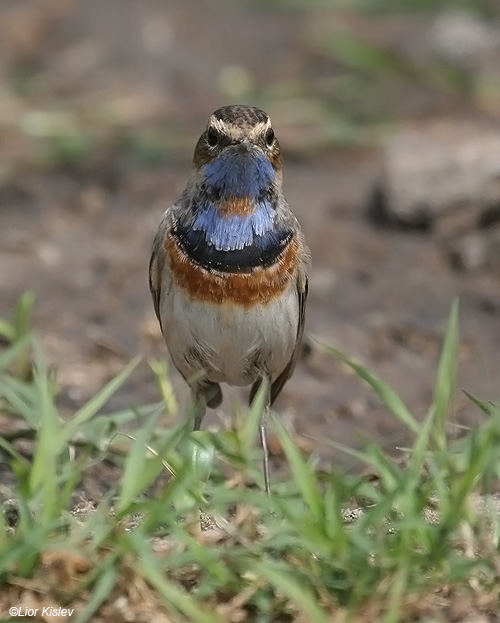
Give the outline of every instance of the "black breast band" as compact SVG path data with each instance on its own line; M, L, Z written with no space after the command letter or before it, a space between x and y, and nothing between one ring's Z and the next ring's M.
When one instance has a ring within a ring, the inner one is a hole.
M260 236L255 236L252 244L240 249L225 251L219 250L206 240L204 233L198 230L194 230L178 224L173 228L172 233L178 245L191 260L207 270L231 273L250 273L254 269L260 267L269 267L277 261L283 251L293 238L293 232L290 230L270 231Z

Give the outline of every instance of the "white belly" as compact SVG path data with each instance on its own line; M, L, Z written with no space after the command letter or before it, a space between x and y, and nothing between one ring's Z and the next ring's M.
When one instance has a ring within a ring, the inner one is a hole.
M161 312L163 333L174 363L187 380L196 377L203 371L204 377L213 382L223 382L237 386L245 386L251 384L263 373L269 374L272 380L276 379L290 361L295 346L299 314L296 286L293 281L285 294L265 305L256 305L248 309L232 304L217 304L193 301L180 289L171 283L162 289Z

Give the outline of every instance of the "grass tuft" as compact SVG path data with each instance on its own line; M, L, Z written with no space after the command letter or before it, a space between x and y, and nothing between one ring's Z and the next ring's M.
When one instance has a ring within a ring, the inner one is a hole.
M74 607L77 623L125 620L224 622L380 621L394 623L410 619L440 621L443 610L465 599L473 616L499 611L498 498L486 494L499 479L500 407L468 396L485 415L484 422L458 440L448 439L447 422L454 395L458 342L458 304L453 304L438 366L433 402L424 421L419 421L391 388L373 373L333 348L322 347L371 386L378 398L414 437L406 464L397 463L374 443L353 454L376 474L371 479L337 470L317 471L314 458L305 458L277 416L271 421L286 458L289 476L274 482L271 498L262 489L260 451L254 443L263 406L264 389L248 410L237 410L230 430L191 432L189 418L177 425L162 426L162 417L178 408L165 366L153 364L162 400L160 404L103 414L107 400L134 372L137 359L69 418L57 409L57 381L47 365L38 339L25 329L7 343L0 357L0 421L5 432L0 441L4 464L8 467L0 493L0 618L28 596L33 604ZM121 477L104 494L90 499L85 494L91 468L108 464L120 468ZM30 352L30 375L20 377L18 364ZM137 425L133 433L123 431L134 420Z

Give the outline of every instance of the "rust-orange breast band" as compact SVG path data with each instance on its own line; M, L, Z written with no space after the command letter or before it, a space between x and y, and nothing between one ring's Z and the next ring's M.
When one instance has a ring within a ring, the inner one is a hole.
M165 250L174 282L187 293L190 298L217 304L229 302L246 307L251 307L257 304L265 304L280 296L286 289L294 276L299 262L300 242L293 237L272 266L255 268L249 273L232 273L207 270L194 262L183 251L176 242L175 238L171 234L166 236L165 245Z

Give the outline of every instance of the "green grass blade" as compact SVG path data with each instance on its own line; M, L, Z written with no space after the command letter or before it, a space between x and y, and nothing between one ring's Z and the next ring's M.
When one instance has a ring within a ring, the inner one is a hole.
M178 409L178 403L174 388L170 380L168 365L166 360L150 359L148 362L150 367L155 375L162 399L168 414L173 415L177 413Z
M407 426L412 432L418 433L420 424L413 416L408 408L395 392L375 374L340 351L332 347L328 346L317 340L315 340L320 346L325 351L349 367L373 389L378 397L385 406L395 415L397 419Z
M9 366L20 358L25 352L29 347L32 341L32 336L29 334L24 336L8 348L0 355L0 370L5 370Z
M491 417L496 415L500 412L500 408L496 404L492 403L486 403L477 398L465 390L461 391L466 395L468 399L472 401L482 412Z
M309 508L313 519L318 522L322 522L323 512L322 498L314 472L304 459L281 421L277 417L273 417L273 422L275 429L292 471L293 477L301 494L303 500Z
M404 564L397 572L392 584L389 594L388 606L387 611L383 619L383 623L400 623L401 609L404 600L405 592L407 592L408 586L408 579L409 573L408 564Z
M149 484L162 467L161 457L151 455L148 449L148 444L151 437L151 433L157 418L151 418L147 424L139 429L135 436L135 441L127 457L124 471L120 483L120 491L119 500L116 510L118 517L127 510L134 501L137 495L141 493Z
M326 623L327 620L325 614L319 605L316 597L304 585L294 578L287 566L269 561L263 562L255 562L253 566L253 571L261 578L270 584L277 590L281 592L297 605L308 618L309 621L314 621L314 623Z
M248 457L251 451L254 446L257 433L264 411L268 390L267 381L263 381L260 386L253 400L247 415L246 415L242 430L240 434L242 445L244 449L244 454Z
M62 432L61 441L65 443L69 442L83 423L95 416L117 390L126 380L141 361L142 357L136 356L128 365L101 390L80 409L76 412L72 418L65 426Z
M52 388L43 356L37 344L36 351L35 384L38 395L38 406L40 413L40 426L29 480L30 490L33 495L40 488L43 494L43 502L42 515L45 522L50 522L55 518L60 510L58 503L57 484L57 475L58 459L62 446L58 443L60 427L59 415L55 406Z
M137 535L130 535L132 540L136 541L136 551L138 559L133 568L150 584L155 588L163 599L165 605L170 612L172 612L172 607L178 612L182 613L190 623L223 623L221 618L216 613L208 611L203 605L197 604L195 600L187 593L175 584L167 579L160 568L157 560L141 536Z
M31 321L31 316L35 299L35 294L31 291L27 291L21 295L16 305L14 313L14 317L15 339L18 340L28 335Z
M37 402L37 395L32 383L28 384L14 377L4 375L0 375L0 396L8 404L9 410L13 410L13 415L22 417L32 430L38 430L40 423L40 411Z
M182 449L185 457L189 462L191 466L193 478L200 483L207 482L213 469L215 460L215 448L212 441L212 436L206 431L193 431L188 436Z
M0 317L0 334L3 338L9 342L14 342L15 338L15 328L11 323L4 319Z
M455 387L457 367L458 336L459 332L458 323L458 315L459 309L458 302L456 299L452 305L449 316L447 328L439 363L435 388L435 396L433 408L435 412L435 422L434 437L438 448L442 450L446 447L446 423L449 407Z
M113 588L117 582L118 572L116 565L116 561L112 560L100 576L97 581L89 599L86 604L76 617L73 623L89 623L99 608L111 594Z

